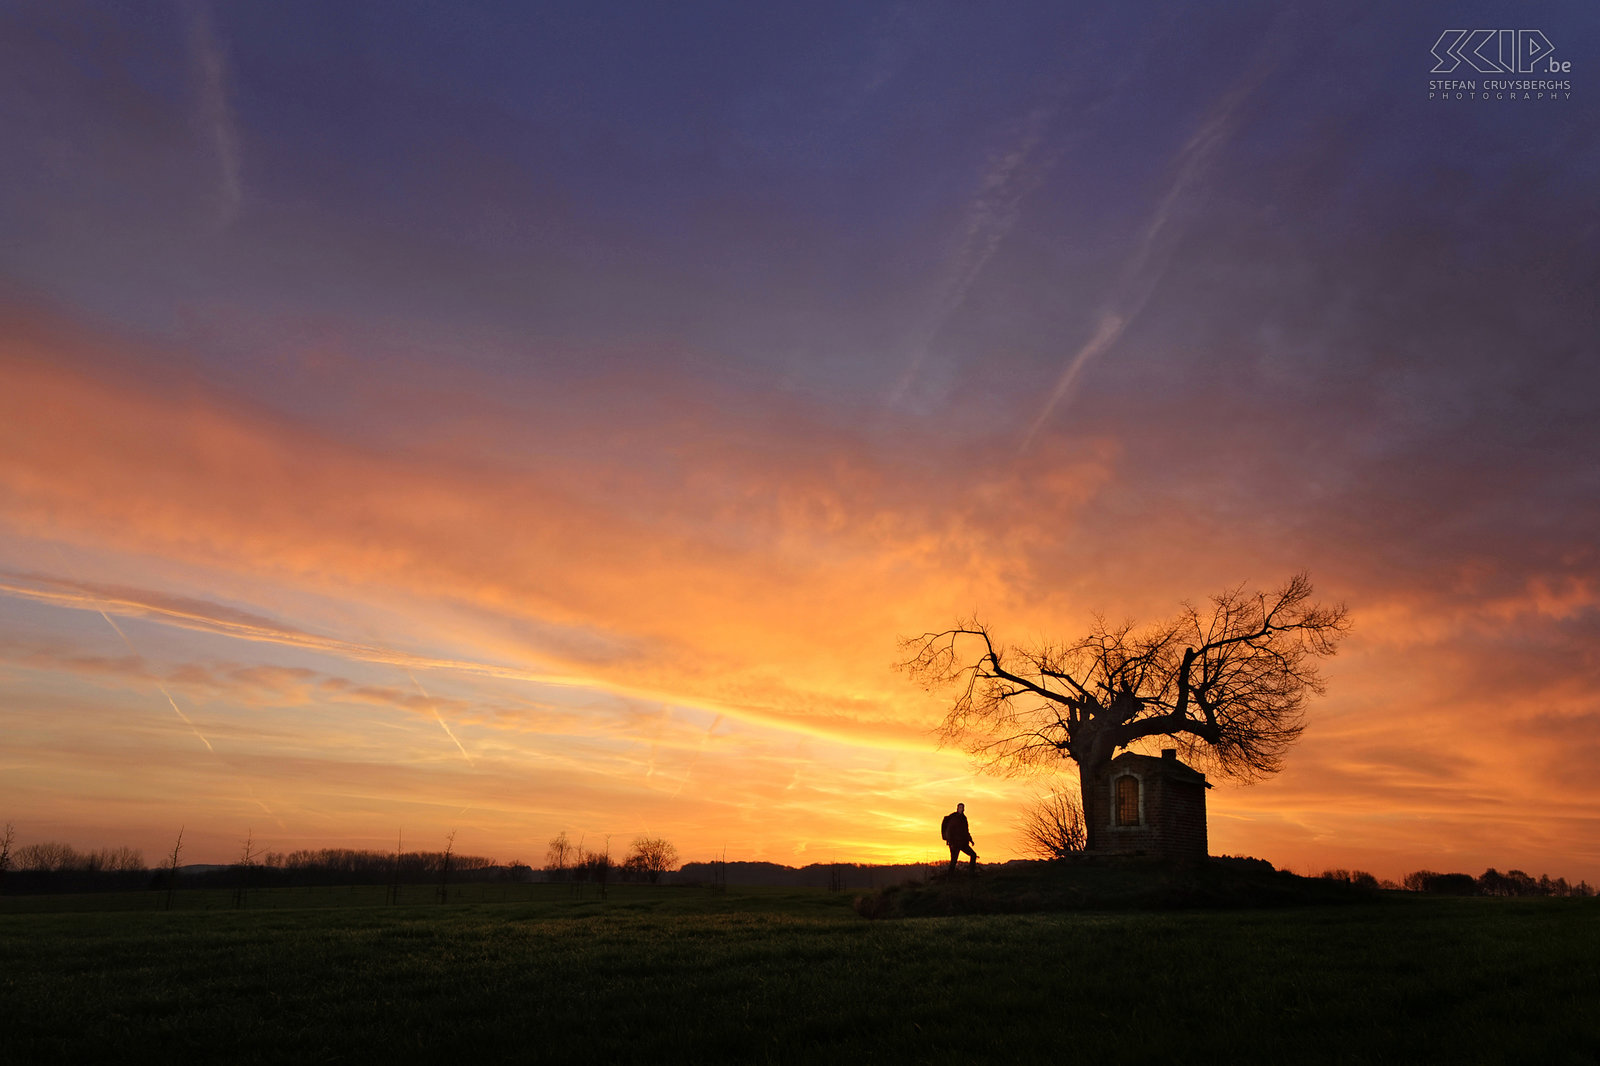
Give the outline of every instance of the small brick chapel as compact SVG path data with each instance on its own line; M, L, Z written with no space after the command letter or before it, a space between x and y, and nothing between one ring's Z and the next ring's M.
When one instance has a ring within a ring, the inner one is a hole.
M1088 850L1095 853L1135 855L1177 860L1202 859L1208 855L1205 793L1209 787L1204 775L1178 760L1176 749L1165 749L1159 758L1127 752L1109 761L1090 786L1095 794L1084 810L1088 825Z

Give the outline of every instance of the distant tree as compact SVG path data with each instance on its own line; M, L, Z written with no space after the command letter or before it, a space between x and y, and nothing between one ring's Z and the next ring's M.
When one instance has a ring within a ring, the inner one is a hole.
M575 872L577 880L592 882L597 885L602 899L606 896L607 887L614 865L609 849L609 836L603 851L582 851Z
M1466 873L1441 873L1425 870L1419 870L1407 875L1402 883L1407 890L1425 893L1468 896L1480 894L1478 880Z
M183 827L181 827L174 846L168 858L165 909L170 910L177 878L179 859L182 847Z
M1022 851L1031 857L1047 860L1062 860L1085 850L1086 834L1081 804L1075 795L1067 791L1053 790L1024 809L1018 828L1022 836Z
M120 873L144 871L145 867L141 851L123 846L102 848L85 856L84 868L92 872Z
M80 868L86 860L68 844L53 841L26 845L18 849L15 854L15 861L19 870L34 872L63 872Z
M1491 896L1514 897L1549 895L1549 880L1547 874L1543 884L1522 870L1510 870L1503 874L1490 867L1477 880L1477 887L1480 894Z
M625 863L651 884L657 884L664 874L677 866L679 857L675 846L663 838L641 837L633 839L630 856Z
M237 909L245 906L251 873L256 855L252 829L247 829L247 836L242 843L240 859L235 865L238 872L237 885L234 896L234 904Z
M568 867L576 860L578 849L570 840L564 829L549 841L547 848L545 869L550 880L565 880L568 872Z
M397 829L397 842L389 877L385 893L386 903L393 905L399 902L401 882L401 868L403 852L403 829Z
M1377 891L1381 886L1377 878L1369 872L1357 870L1341 869L1324 870L1320 875L1321 879L1336 881L1353 885L1357 887L1373 891Z
M1306 699L1324 691L1315 660L1333 654L1349 625L1344 607L1313 604L1310 579L1300 572L1271 594L1246 592L1242 585L1213 597L1207 609L1186 605L1173 620L1143 629L1096 619L1088 635L1064 645L1047 642L1021 647L1006 647L977 620L902 640L902 669L929 690L952 689L955 697L939 728L942 742L962 744L984 770L1006 774L1057 769L1065 758L1076 763L1085 804L1087 847L1096 848L1099 827L1110 822L1104 799L1087 786L1120 750L1145 738L1172 737L1189 757L1228 775L1251 778L1277 772L1287 749L1301 734Z
M14 843L14 825L8 821L0 833L0 877L9 869L12 862L12 851Z
M440 877L437 898L439 903L445 903L448 898L448 880L451 867L451 857L453 850L453 842L457 831L453 830L447 836L447 846L443 854L440 866Z

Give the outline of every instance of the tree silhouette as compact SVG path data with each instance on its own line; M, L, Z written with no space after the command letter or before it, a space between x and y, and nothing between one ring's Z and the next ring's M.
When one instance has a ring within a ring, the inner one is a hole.
M547 880L566 880L569 864L579 857L580 849L571 843L566 831L562 830L548 842L546 857Z
M442 904L448 901L448 887L454 839L457 831L452 829L446 838L447 844L440 863L440 876L437 891L437 901Z
M984 770L1007 774L1054 769L1067 757L1078 764L1089 848L1095 848L1105 801L1088 785L1119 750L1148 737L1172 737L1190 760L1225 775L1249 779L1278 771L1284 753L1303 730L1303 708L1309 696L1324 692L1315 660L1333 653L1349 626L1344 606L1324 607L1311 602L1312 584L1302 571L1271 594L1247 592L1242 585L1212 597L1208 610L1187 604L1171 621L1143 628L1127 623L1110 627L1098 616L1089 634L1073 643L1006 647L975 619L902 641L902 669L930 691L954 689L955 697L939 728L941 742L962 744Z
M168 858L165 909L170 910L177 879L179 858L182 850L182 839L185 827L180 827L174 846Z
M389 884L386 889L386 903L395 904L399 901L401 882L401 872L403 852L403 829L398 829L397 834L397 842Z
M1084 850L1086 843L1086 834L1082 807L1076 796L1061 790L1055 790L1040 798L1024 810L1019 826L1025 853L1035 858L1050 860L1059 860Z
M663 875L678 864L678 852L674 845L662 838L637 837L633 840L631 853L624 865L626 869L637 874L652 884L658 883Z
M607 897L607 884L614 865L610 852L610 837L606 836L604 851L586 851L579 845L579 863L575 872L580 880L588 881L595 884L602 899Z
M253 834L253 829L247 829L247 836L242 845L240 859L236 866L239 872L237 886L234 897L234 904L237 909L245 906L250 877L256 856Z

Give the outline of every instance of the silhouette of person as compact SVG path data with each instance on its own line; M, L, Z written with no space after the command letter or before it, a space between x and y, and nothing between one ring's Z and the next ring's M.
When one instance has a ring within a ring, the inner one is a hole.
M973 842L964 810L964 803L958 803L956 811L945 816L941 824L941 835L950 848L950 865L949 869L953 872L957 865L960 853L964 852L970 856L970 866L975 869L978 857L972 846Z

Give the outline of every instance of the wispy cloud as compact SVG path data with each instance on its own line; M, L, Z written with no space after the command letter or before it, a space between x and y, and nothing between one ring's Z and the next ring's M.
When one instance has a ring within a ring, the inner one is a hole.
M1059 107L1055 101L1035 107L1019 121L1006 148L992 156L982 174L976 194L970 202L954 252L947 258L932 307L911 339L911 359L889 396L889 406L897 406L915 385L937 337L951 317L960 309L973 285L1018 222L1025 199L1040 187L1061 150L1060 144L1047 138Z
M1096 319L1093 334L1069 357L1049 394L1023 436L1019 451L1026 452L1060 405L1069 397L1085 368L1115 346L1152 297L1170 262L1184 203L1200 196L1221 152L1238 127L1241 109L1270 73L1266 65L1258 64L1240 82L1218 99L1173 158L1169 182L1144 223L1105 304Z
M229 95L229 69L225 46L217 32L208 0L186 0L185 5L189 18L189 45L191 66L194 73L194 102L196 123L210 146L216 170L217 221L219 228L227 228L236 218L242 197L240 141L238 126Z

